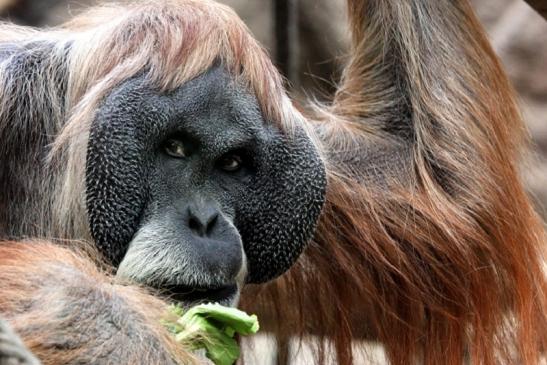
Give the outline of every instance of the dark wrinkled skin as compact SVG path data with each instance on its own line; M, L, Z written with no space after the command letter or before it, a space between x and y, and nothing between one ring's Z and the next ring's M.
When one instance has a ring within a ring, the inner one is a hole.
M261 116L256 99L235 83L222 68L217 67L189 82L167 95L162 95L144 84L142 76L132 79L122 84L104 101L92 126L88 146L86 173L87 208L92 235L101 251L116 265L123 261L127 252L140 247L139 252L126 260L138 261L147 260L149 255L169 255L166 259L151 263L156 267L141 269L137 280L153 286L183 286L217 288L233 284L244 261L241 250L243 244L248 266L248 282L258 283L272 279L287 270L294 262L312 236L324 200L325 188L325 171L316 151L302 130L297 130L294 136L288 137ZM212 210L219 216L209 233L200 235L188 223L192 210L206 217ZM235 150L244 155L244 167L236 172L225 172L217 164L223 155ZM170 138L180 139L189 150L189 157L175 159L164 152L163 143Z

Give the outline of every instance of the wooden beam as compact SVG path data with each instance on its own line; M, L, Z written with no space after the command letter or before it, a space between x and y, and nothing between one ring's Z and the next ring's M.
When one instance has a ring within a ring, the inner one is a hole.
M541 16L547 20L547 0L525 0L528 4L538 12Z
M275 45L275 63L283 75L288 79L295 82L297 75L298 55L298 0L272 0L273 2Z

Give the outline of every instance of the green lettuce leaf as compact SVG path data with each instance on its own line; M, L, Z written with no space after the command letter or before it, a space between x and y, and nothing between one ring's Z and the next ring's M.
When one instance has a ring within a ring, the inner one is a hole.
M181 306L170 306L170 312L178 318L175 323L164 321L163 324L174 334L177 341L190 346L192 350L205 349L206 355L215 365L233 365L240 355L239 345L234 337L236 333L242 335L248 335L256 333L259 329L259 324L256 315L250 315L240 310L218 304L209 303L195 306L184 312Z

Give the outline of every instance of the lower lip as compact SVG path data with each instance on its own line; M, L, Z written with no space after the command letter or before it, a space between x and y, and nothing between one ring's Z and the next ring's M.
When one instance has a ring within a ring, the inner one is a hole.
M189 304L193 304L213 302L225 305L231 305L232 301L236 298L238 291L237 285L233 285L212 289L201 289L176 286L171 288L167 288L167 296L172 300L176 302L181 302L186 305Z

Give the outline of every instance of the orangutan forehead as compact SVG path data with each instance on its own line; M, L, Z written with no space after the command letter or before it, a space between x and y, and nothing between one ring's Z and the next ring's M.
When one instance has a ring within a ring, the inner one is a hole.
M68 31L72 40L69 64L74 65L74 79L101 82L111 87L130 76L144 72L150 82L163 91L171 91L202 74L216 64L221 63L227 72L246 86L256 97L262 112L268 120L283 122L286 106L283 106L285 96L281 77L262 48L250 34L246 26L230 8L211 1L200 1L185 0L181 1L146 2L125 6L109 5L84 14L62 27Z

